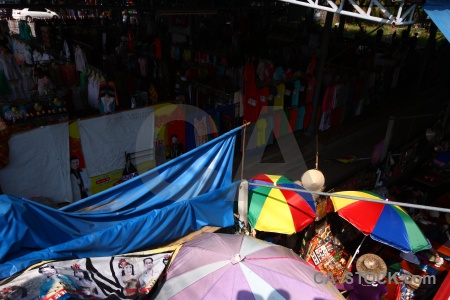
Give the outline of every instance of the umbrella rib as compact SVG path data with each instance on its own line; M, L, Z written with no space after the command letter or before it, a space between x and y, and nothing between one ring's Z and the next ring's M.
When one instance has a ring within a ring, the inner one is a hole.
M205 299L209 293L209 292L217 283L221 281L221 279L225 276L227 272L224 272L210 287L201 299ZM233 282L233 287L234 285L234 280Z
M213 253L216 255L223 255L225 259L229 259L229 256L228 256L223 253L219 253L211 249L202 247L197 245L196 245L192 247L190 246L183 246L187 248L189 247L193 249L197 248L200 249ZM231 250L228 246L227 248L231 251ZM223 245L227 246L226 244ZM221 241L223 242L222 239Z
M248 263L247 264L255 266L255 267L264 269L264 270L272 272L270 273L275 273L281 276L281 277L285 277L289 278L289 276L280 272L276 271L275 269L271 269L266 267L262 265L252 264L250 260L254 260L275 259L287 259L299 262L309 267L311 267L307 262L294 258L285 256L281 256L279 257L259 258L247 258L244 260ZM320 289L318 292L328 296L330 295ZM311 287L315 287L314 286L305 281L301 282Z
M263 260L280 259L288 259L296 261L303 263L305 262L299 259L294 258L287 256L272 256L272 257L254 258L246 258L247 261L252 261L252 260L256 261L257 260Z

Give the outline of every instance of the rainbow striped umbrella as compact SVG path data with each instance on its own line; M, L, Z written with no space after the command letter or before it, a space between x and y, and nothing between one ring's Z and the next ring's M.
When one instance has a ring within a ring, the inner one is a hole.
M388 205L382 202L387 200L380 196L370 192L364 191L341 191L332 194L379 200L380 203L356 200L334 196L330 196L336 212L343 218L353 225L365 235L370 235L371 238L405 252L415 252L431 248L431 246L428 241L420 229L415 222L404 209L396 205Z
M304 188L283 176L275 175L260 174L248 180L251 183L265 184L269 186L249 186L249 203L248 219L251 226L257 230L269 232L273 232L285 234L290 234L301 231L315 220L316 216L314 201L310 193L303 193L296 191L270 187L274 185L304 190Z

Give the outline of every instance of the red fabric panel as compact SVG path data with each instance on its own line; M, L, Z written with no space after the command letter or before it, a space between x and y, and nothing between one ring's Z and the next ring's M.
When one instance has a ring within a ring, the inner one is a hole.
M449 299L450 291L450 272L448 272L446 277L443 283L442 283L433 300L447 300Z
M276 112L275 112L273 117L274 127L273 131L275 138L279 138L280 136L281 127L282 117L280 112L284 113L284 111L278 111Z
M341 107L337 107L332 110L330 116L330 126L332 127L336 125L340 124L341 115L342 111L342 109Z
M289 119L289 125L290 125L288 130L289 132L293 132L295 130L295 126L298 115L298 113L297 109L294 108L289 111L290 116Z
M162 59L162 54L161 43L160 39L156 38L155 39L154 41L155 45L155 54L156 58L161 59Z
M362 201L360 202L355 202L349 205L338 210L338 214L353 225L359 230L363 233L367 235L371 233L375 227L382 212L385 205L381 203L369 202Z
M303 124L303 128L306 129L309 127L311 119L313 108L312 104L307 104L305 107L305 114Z
M177 135L179 140L183 145L185 148L186 146L186 131L185 129L186 125L184 120L185 120L184 112L180 109L175 109L177 110L173 111L170 117L171 121L167 124L167 136L166 143L167 145L171 145L171 143L170 139L171 135L175 134Z
M295 231L299 232L307 226L313 222L316 217L315 213L305 200L298 193L294 191L288 190L281 190L284 197L289 205L290 210L294 223Z

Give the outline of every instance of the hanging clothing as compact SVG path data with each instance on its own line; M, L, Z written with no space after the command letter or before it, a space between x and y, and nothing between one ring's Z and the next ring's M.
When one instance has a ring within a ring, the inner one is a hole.
M313 107L311 103L310 103L305 106L305 113L303 125L303 128L307 129L308 128L309 128L311 120L313 109Z
M91 74L88 78L87 93L88 91L88 102L89 106L93 108L98 109L98 107L99 85L100 87L99 78L96 76Z
M10 96L12 93L12 91L8 81L3 70L1 68L0 70L0 96Z
M257 133L257 137L256 146L259 147L260 147L266 144L266 136L267 124L267 120L263 118L259 118L256 124Z
M80 87L83 93L87 91L87 69L84 69L84 70L80 72Z
M63 47L63 51L66 59L69 60L70 60L70 52L68 44L66 40L64 40Z
M278 108L276 109L282 109L284 106L284 100L285 88L285 84L283 83L281 83L276 86L277 90L277 94L274 98L274 106Z
M81 87L76 86L72 88L72 99L70 99L72 102L74 106L76 111L81 111L85 109L85 105L83 99L82 94L84 94L84 91L82 91Z
M199 121L196 117L194 120L194 125L195 131L194 129L195 134L196 146L197 147L207 142L208 140L207 129L206 116L203 116Z
M299 98L301 86L301 84L300 80L295 80L294 83L294 88L292 92L291 103L292 106L298 106L299 104Z
M0 118L0 169L3 168L8 165L9 161L9 139L11 138L12 134L7 125L3 120L4 119Z
M143 57L139 57L141 58L138 58L138 61L140 69L140 73L142 77L146 77L147 75L147 59Z
M285 84L284 101L284 108L288 108L292 107L292 97L294 89L294 85L293 82L286 82Z
M324 131L330 128L330 117L331 111L323 111L322 114L320 123L319 128L320 131Z
M306 113L305 106L301 106L296 108L297 112L297 117L295 125L295 130L299 130L303 129L304 123L304 118Z
M63 81L66 85L70 86L78 84L79 77L77 73L76 72L76 68L74 64L68 63L62 66L61 65L61 69L63 77Z
M291 108L289 111L289 125L288 132L290 132L291 133L295 131L297 116L298 118L298 112L296 108Z
M99 97L103 97L107 94L114 99L115 99L115 105L118 106L119 104L117 92L115 84L113 81L104 81L99 83Z
M240 89L234 93L233 103L238 104L239 104L239 117L243 117L244 115L243 97L242 89Z
M27 21L27 23L24 25L23 32L23 39L29 41L31 40L32 36L32 31L30 26Z
M61 69L61 65L60 65L56 63L52 63L48 68L48 70L50 78L54 85L58 87L63 85L63 77Z
M244 67L244 96L243 100L244 112L244 117L245 121L250 122L256 122L259 114L260 108L260 103L256 89L256 82L254 66L252 62L247 62Z
M33 77L33 72L32 68L26 66L22 66L21 69L22 79L23 77L22 83L24 91L28 92L34 89L35 85L35 81Z
M106 95L100 98L100 100L99 109L101 114L113 113L115 109L115 97L105 96L109 94L106 94Z
M335 106L335 97L336 93L335 92L336 90L335 85L330 85L326 87L322 103L322 111L331 111Z
M6 77L9 81L17 80L21 80L22 79L19 65L13 55L9 53L2 53L0 56L0 68L3 70Z
M86 55L82 49L78 46L75 49L75 55L74 53L75 59L75 61L76 69L79 73L80 72L84 71L86 69L87 63Z
M161 44L161 40L159 38L155 38L154 40L155 50L155 57L158 59L162 59L162 53Z
M315 77L311 76L312 77L308 77L308 84L306 90L306 97L305 101L307 104L313 102L314 91L315 89L316 81Z
M40 96L48 94L54 87L53 83L52 82L47 76L43 76L42 78L38 78L37 81L38 89L38 93Z

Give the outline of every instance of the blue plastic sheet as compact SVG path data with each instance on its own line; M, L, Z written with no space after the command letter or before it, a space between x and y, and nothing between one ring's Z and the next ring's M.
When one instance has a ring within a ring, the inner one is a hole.
M423 6L424 10L436 25L440 31L441 31L448 41L450 41L450 2L447 0L427 0Z
M0 195L0 235L2 239L0 246L0 279L6 278L34 264L44 260L110 256L155 247L179 238L206 225L224 227L234 225L233 206L236 197L239 182L232 182L232 169L236 136L241 128L237 128L171 161L110 189L77 202L60 210L53 209L26 199L9 195Z

